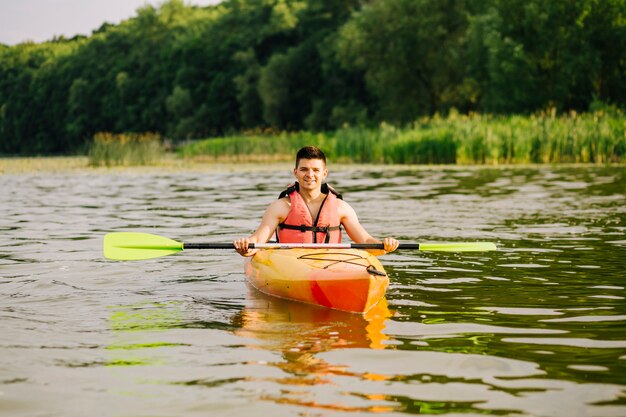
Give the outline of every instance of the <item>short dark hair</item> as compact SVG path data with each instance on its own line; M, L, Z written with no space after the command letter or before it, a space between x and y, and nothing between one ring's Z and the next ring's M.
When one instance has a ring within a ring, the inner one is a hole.
M322 150L316 147L312 146L307 146L302 148L297 152L296 159L296 169L300 159L321 159L326 165L326 159L325 155Z

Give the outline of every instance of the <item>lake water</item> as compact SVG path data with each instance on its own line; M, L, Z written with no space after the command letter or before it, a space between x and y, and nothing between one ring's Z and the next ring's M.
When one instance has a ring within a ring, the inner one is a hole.
M103 259L100 249L105 232L134 231L154 233L187 242L226 242L254 231L264 209L291 180L290 166L254 166L225 170L89 170L0 176L0 414L10 416L355 416L367 415L524 416L626 416L626 177L624 167L437 168L331 167L330 181L356 209L361 221L374 236L394 236L405 242L460 241L495 241L498 252L454 254L401 251L380 258L391 279L386 301L364 316L273 299L257 292L245 283L242 258L233 251L192 251L148 261L122 262Z

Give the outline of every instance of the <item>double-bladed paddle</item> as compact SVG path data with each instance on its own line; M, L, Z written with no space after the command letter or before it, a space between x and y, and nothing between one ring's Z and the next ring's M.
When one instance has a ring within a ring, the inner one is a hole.
M103 246L104 257L115 260L139 260L155 258L172 254L189 249L234 249L233 243L184 243L153 234L130 232L116 232L105 235ZM455 243L423 243L419 244L409 243L401 243L397 249L410 249L424 251L461 252L491 251L496 249L495 244L488 242L457 242ZM384 249L383 243L373 243L357 244L353 243L339 244L313 244L291 243L251 243L249 249L286 249L301 248L324 249Z

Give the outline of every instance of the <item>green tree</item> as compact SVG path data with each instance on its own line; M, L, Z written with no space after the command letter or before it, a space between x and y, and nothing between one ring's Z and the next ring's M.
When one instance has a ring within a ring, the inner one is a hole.
M459 82L463 75L460 59L460 50L467 23L464 2L453 0L389 0L385 1L375 1L367 5L342 27L337 45L344 66L350 69L361 69L365 71L365 77L368 87L379 101L381 119L396 122L409 122L421 115L445 110L445 97Z
M616 102L624 99L623 89L606 88L607 85L624 85L624 52L626 45L626 33L624 22L625 0L600 1L596 0L556 0L548 2L537 0L497 0L486 13L471 17L468 33L468 49L472 52L468 65L468 74L481 88L480 108L487 111L504 112L527 112L550 107L566 110L570 109L585 110L595 95Z
M235 53L234 60L242 66L240 74L236 75L233 81L237 89L237 102L238 100L242 127L253 128L263 125L263 104L258 91L258 85L261 69L253 49L249 48L246 50Z

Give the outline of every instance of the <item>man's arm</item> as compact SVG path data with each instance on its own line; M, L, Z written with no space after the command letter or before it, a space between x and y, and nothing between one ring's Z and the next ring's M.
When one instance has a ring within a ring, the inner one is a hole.
M360 223L357 215L353 208L349 204L342 200L338 200L338 207L340 220L351 240L357 243L384 243L384 251L376 250L369 250L369 252L377 256L386 253L391 252L397 249L399 243L396 239L388 237L381 241L371 236Z
M243 256L253 256L257 251L248 249L250 243L264 243L268 241L280 223L284 221L289 211L289 204L286 199L281 199L275 201L269 205L264 214L260 224L256 231L253 234L246 238L237 239L233 242L236 250Z

